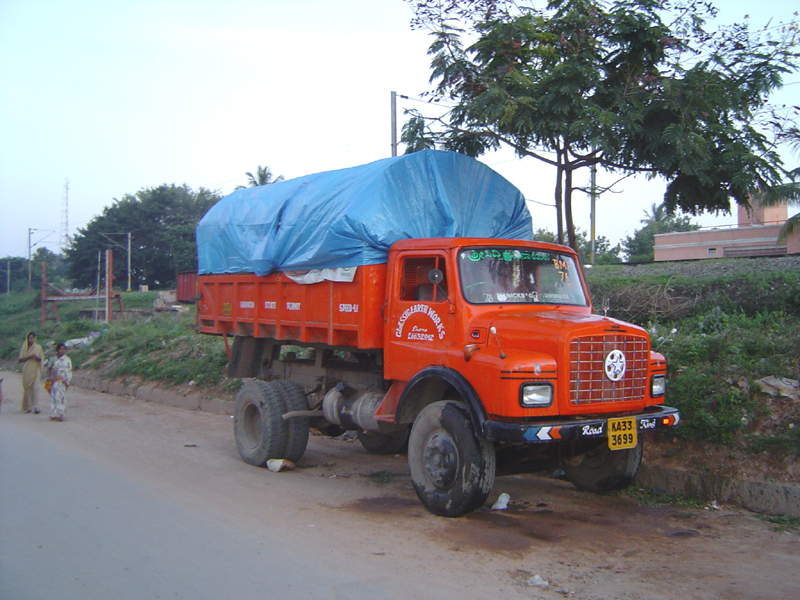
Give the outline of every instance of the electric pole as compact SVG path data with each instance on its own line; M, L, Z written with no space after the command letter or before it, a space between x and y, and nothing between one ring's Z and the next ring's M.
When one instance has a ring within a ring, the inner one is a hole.
M62 251L65 250L69 242L68 210L68 201L69 183L68 179L65 179L64 192L64 197L62 209L62 218L61 222L62 230L62 234L60 242L60 246L62 247Z
M397 95L396 91L392 91L391 94L391 157L397 157L397 108L396 103Z
M31 245L31 235L33 231L37 230L30 228L28 230L28 291L31 292L32 278L32 268Z

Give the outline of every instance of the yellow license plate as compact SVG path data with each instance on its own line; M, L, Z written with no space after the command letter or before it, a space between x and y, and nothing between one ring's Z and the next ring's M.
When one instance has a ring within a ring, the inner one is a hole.
M608 443L609 449L614 450L626 449L635 447L638 443L637 434L637 422L635 416L630 418L608 419Z

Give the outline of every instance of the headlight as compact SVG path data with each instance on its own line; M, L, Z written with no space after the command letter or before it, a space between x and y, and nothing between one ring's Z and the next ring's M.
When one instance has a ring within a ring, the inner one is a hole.
M551 384L525 384L521 387L520 398L520 402L523 407L538 407L547 406L552 403L553 393L553 388Z
M663 375L656 375L652 377L651 384L651 396L654 397L663 396L665 393L666 381L666 377Z

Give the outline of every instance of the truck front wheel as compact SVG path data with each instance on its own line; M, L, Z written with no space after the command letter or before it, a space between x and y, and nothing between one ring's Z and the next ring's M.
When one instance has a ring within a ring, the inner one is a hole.
M597 493L609 492L623 489L633 482L638 472L641 463L643 447L641 438L634 448L612 451L605 444L579 457L577 461L572 464L568 463L563 466L567 479L580 490Z
M427 406L420 412L413 425L409 439L408 458L410 474L416 493L425 507L434 514L447 517L459 517L475 510L484 504L492 488L495 474L495 457L493 445L485 440L477 439L470 425L468 410L462 403L454 401L440 401Z
M281 418L285 411L285 402L278 390L271 382L255 381L245 381L237 396L234 412L234 434L238 450L246 463L257 466L264 466L269 458L283 458L287 446L288 424Z

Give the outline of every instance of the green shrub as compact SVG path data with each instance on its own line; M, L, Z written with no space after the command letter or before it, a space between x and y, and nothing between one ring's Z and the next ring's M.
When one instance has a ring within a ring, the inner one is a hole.
M681 426L676 430L679 436L686 438L698 438L721 443L730 443L736 433L740 431L751 415L757 412L757 408L746 392L732 386L718 375L702 372L696 368L686 368L679 372L668 384L669 403L679 409L682 415Z

